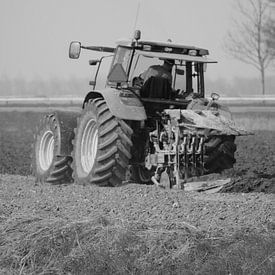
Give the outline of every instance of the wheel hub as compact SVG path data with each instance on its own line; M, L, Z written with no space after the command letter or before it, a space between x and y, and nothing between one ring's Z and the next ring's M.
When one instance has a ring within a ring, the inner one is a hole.
M54 154L54 137L53 132L49 130L44 133L41 139L39 151L39 159L40 167L45 171L49 169L53 160Z
M81 164L83 171L87 174L89 174L94 164L97 151L98 141L98 131L96 122L94 119L90 119L86 125L86 126L83 133L83 138L81 144L80 156L81 160Z

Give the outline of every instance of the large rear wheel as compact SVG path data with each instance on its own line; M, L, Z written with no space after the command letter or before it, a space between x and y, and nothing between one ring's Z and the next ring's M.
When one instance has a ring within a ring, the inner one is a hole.
M110 111L104 99L100 98L96 98L88 101L85 105L84 109L81 115L78 119L77 127L75 130L75 138L73 142L74 146L73 153L73 176L76 182L82 184L86 184L90 183L102 186L119 186L125 179L125 177L131 155L130 153L132 145L131 137L132 133L132 130L126 122L115 117Z
M32 159L32 171L35 177L37 182L49 182L53 184L59 184L72 182L72 170L70 166L72 159L70 155L60 155L61 141L60 122L56 114L48 114L41 120L40 124L37 129L35 136L35 140L33 148Z

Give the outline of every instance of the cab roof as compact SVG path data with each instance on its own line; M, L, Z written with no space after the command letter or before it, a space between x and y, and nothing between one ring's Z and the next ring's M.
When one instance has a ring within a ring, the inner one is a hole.
M155 57L163 60L168 59L172 59L176 60L196 62L203 63L217 63L217 61L210 59L205 56L193 56L186 54L179 54L160 52L152 52L138 51L140 50L136 51L141 55L145 56L146 57Z
M191 46L173 43L171 42L152 41L148 41L138 40L136 43L136 47L140 49L142 49L146 51L156 51L169 52L185 54L190 50L196 50L198 53L198 55L209 55L209 51L207 49ZM118 40L116 44L120 46L132 47L133 45L133 41L131 40Z
M139 40L136 42L129 40L122 40L117 42L117 45L120 46L132 48L135 47L139 54L149 57L157 57L161 59L175 59L180 60L200 62L207 63L215 63L218 61L211 60L205 57L210 54L207 49L197 47L178 44L170 42L148 41Z
M170 51L174 50L175 51L178 53L182 53L184 54L188 52L188 50L194 50L198 51L199 55L209 55L209 51L206 49L196 47L192 46L183 45L170 42L149 41L138 41L138 45L139 45L146 49L146 47L151 46L152 50L152 51L156 51L163 50L169 52L169 49L164 49L167 48L171 48Z

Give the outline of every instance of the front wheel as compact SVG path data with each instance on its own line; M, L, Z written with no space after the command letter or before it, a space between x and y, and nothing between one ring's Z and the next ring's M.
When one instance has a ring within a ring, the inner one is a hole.
M86 184L90 183L102 186L118 186L125 180L125 176L131 156L130 152L132 145L131 137L132 133L132 130L126 122L115 117L110 111L104 99L100 98L96 98L87 102L81 115L78 119L77 127L75 130L75 138L73 142L74 146L73 155L73 176L76 182L82 184Z
M32 155L32 172L36 178L36 182L49 182L53 184L57 184L68 183L72 182L72 170L70 166L72 159L70 155L60 155L61 145L61 139L60 122L57 115L54 113L45 116L41 121L36 131L35 138Z

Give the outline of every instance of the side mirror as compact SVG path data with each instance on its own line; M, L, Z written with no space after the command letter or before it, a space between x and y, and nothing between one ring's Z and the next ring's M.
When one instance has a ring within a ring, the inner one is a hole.
M219 99L220 97L220 95L216 93L211 93L211 97L213 101L215 101Z
M81 43L77 41L74 41L70 43L69 52L69 57L73 59L78 59L80 55L81 49Z

